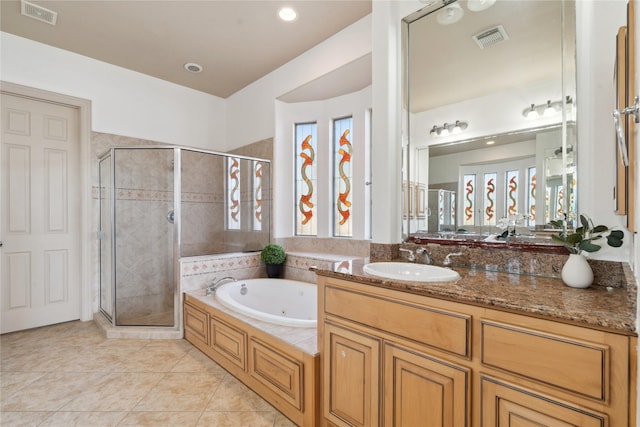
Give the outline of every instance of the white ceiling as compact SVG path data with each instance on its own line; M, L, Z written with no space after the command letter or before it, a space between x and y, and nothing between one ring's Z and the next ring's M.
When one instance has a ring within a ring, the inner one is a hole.
M420 112L497 92L526 87L534 83L553 79L560 81L562 73L562 63L561 2L536 0L498 1L486 11L474 12L467 9L466 0L459 0L464 15L459 22L444 26L436 22L437 11L410 24L409 36L411 112ZM508 40L483 49L479 48L471 36L501 24L508 35Z
M221 97L226 98L308 50L358 20L371 13L371 0L295 0L291 1L267 0L252 1L246 0L225 1L219 0L131 0L61 1L35 0L31 2L58 13L57 24L53 26L21 15L19 0L0 0L0 30L29 39L70 51ZM345 93L367 86L371 80L370 55L367 68L367 57L347 66L336 80L341 81ZM277 15L279 8L285 5L295 7L299 17L292 23L282 22ZM198 74L188 73L182 66L189 62L199 63L204 70ZM312 82L304 89L307 96L327 96L317 90L318 82ZM286 100L303 100L303 96L294 93L287 95Z

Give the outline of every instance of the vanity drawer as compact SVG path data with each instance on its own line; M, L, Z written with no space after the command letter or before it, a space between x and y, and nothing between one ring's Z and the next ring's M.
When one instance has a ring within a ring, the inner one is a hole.
M246 371L246 346L247 338L245 333L211 316L210 323L210 346L218 353L242 369Z
M536 330L488 321L481 321L481 360L483 364L503 370L594 399L603 401L607 400L610 350L608 346L563 336L544 333Z
M471 316L424 305L389 298L379 295L366 294L355 290L341 288L328 284L325 288L325 312L355 322L424 344L428 346L470 359Z
M302 391L301 383L303 366L298 362L274 350L253 338L250 341L250 372L251 376L266 386L296 408L302 410Z

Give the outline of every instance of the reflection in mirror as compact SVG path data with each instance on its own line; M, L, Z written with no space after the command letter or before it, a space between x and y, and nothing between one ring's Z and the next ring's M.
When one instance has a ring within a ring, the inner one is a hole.
M577 149L576 140L575 3L568 0L483 2L490 7L478 10L476 1L460 0L435 4L405 18L404 45L405 52L407 144L403 149L405 159L403 233L408 236L436 235L460 231L483 235L500 234L508 224L520 235L533 235L546 228L550 221L577 210L575 156Z

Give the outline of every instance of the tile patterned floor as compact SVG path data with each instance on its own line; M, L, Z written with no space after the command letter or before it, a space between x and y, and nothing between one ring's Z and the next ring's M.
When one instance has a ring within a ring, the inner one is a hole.
M106 339L94 322L82 322L76 321L0 336L0 426L7 426L209 426L294 427L293 423L266 402L185 340Z

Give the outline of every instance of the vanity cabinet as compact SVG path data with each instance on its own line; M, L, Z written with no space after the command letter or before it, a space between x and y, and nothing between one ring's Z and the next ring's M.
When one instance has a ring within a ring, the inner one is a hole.
M586 426L628 427L635 424L635 403L635 336L610 330L598 329L417 294L369 284L319 275L319 343L323 368L322 381L322 408L325 425L346 426Z

